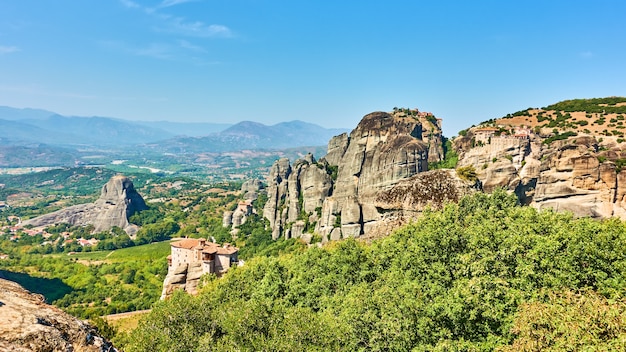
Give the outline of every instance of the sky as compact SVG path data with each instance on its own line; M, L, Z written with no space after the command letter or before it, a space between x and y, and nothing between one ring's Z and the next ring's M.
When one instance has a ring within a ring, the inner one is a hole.
M430 111L443 120L444 135L451 136L471 125L531 107L541 107L567 99L626 95L626 0L427 1L417 0L353 1L303 0L0 0L0 106L44 109L70 116L107 116L130 120L229 123L247 120L270 124L299 119L329 128L354 128L365 114L375 111L391 111L395 106Z

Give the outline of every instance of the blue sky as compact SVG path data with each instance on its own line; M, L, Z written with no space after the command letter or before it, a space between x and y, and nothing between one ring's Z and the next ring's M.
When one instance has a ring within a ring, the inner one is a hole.
M409 107L431 112L444 119L444 132L448 137L473 124L530 107L540 107L566 99L626 95L626 0L429 1L221 0L0 0L0 105L46 109L66 115L117 117L132 120L157 120L228 123L250 120L269 124L298 119L330 127L354 128L363 115L373 111L389 111L394 107Z

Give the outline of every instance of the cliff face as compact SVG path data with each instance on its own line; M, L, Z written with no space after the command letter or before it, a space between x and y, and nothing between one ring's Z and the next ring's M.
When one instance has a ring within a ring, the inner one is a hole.
M43 302L43 296L32 294L13 282L0 279L0 330L0 350L5 351L33 352L38 351L74 351L78 352L117 351L110 343L99 335L95 329L84 322L63 312L59 309Z
M594 138L586 137L581 137L558 142L551 148L546 148L546 153L536 176L536 185L530 204L538 208L544 208L548 207L558 210L572 211L576 216L587 216L600 218L615 217L626 219L625 201L626 189L626 171L619 166L626 156L626 152L619 147L604 151L599 149L598 141Z
M48 226L60 223L68 223L72 225L85 225L90 224L94 225L94 231L98 232L110 230L113 226L117 226L123 229L129 234L133 234L137 231L137 227L128 222L128 218L137 211L148 209L142 197L134 188L132 181L128 178L124 176L114 176L103 186L100 197L93 203L77 205L62 209L58 211L25 221L24 225L32 225L36 227L43 226Z
M327 155L316 161L311 154L291 165L287 159L279 159L272 167L268 181L268 199L262 215L269 220L274 238L310 236L311 231L323 236L323 240L362 236L381 226L388 219L375 204L381 192L390 190L401 181L419 173L427 171L429 161L440 161L443 154L441 132L438 121L429 115L396 111L392 113L376 112L366 115L352 132L334 137L329 141Z
M481 133L481 128L469 129L467 136L455 140L455 145L459 152L459 166L472 165L487 192L499 187L515 192L522 203L541 209L550 208L560 211L570 211L576 216L586 216L598 218L605 218L615 216L626 220L626 170L621 170L621 166L626 159L625 146L611 138L588 135L575 136L550 142L545 135L532 132L522 138L509 136L500 137L494 136L482 143L476 143L477 134Z
M193 295L197 294L201 276L203 275L202 266L201 262L195 262L177 266L177 267L169 271L164 280L162 294L160 299L163 300L172 295L175 290L183 290L188 293Z

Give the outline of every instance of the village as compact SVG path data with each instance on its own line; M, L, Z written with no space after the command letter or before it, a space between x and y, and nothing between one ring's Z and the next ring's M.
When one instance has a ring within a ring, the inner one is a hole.
M50 253L56 250L66 252L70 255L76 252L97 250L96 247L102 241L94 236L85 236L85 231L80 231L80 235L72 231L57 231L58 228L51 229L39 227L33 227L29 225L23 226L20 218L16 216L8 216L7 220L10 224L0 227L0 235L6 237L9 241L18 242L18 241L27 243L38 244L41 249L42 253Z

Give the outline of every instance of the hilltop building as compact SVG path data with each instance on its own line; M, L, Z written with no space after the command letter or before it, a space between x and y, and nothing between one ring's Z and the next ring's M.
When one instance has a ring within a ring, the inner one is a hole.
M185 239L171 243L171 254L168 258L168 272L175 270L179 267L184 266L196 266L200 265L202 269L202 274L209 273L221 273L225 272L234 264L238 263L238 248L225 243L222 247L216 243L208 242L202 238L198 239Z
M234 265L240 265L238 258L238 248L227 244L221 246L215 243L209 242L201 238L199 239L185 239L171 243L171 255L167 257L168 261L168 272L164 280L161 300L168 298L175 290L182 290L191 294L196 294L198 291L198 286L200 279L203 274L215 274L219 275L226 272Z
M474 137L476 142L480 142L483 144L489 144L490 140L495 134L499 129L494 127L483 127L474 130Z

